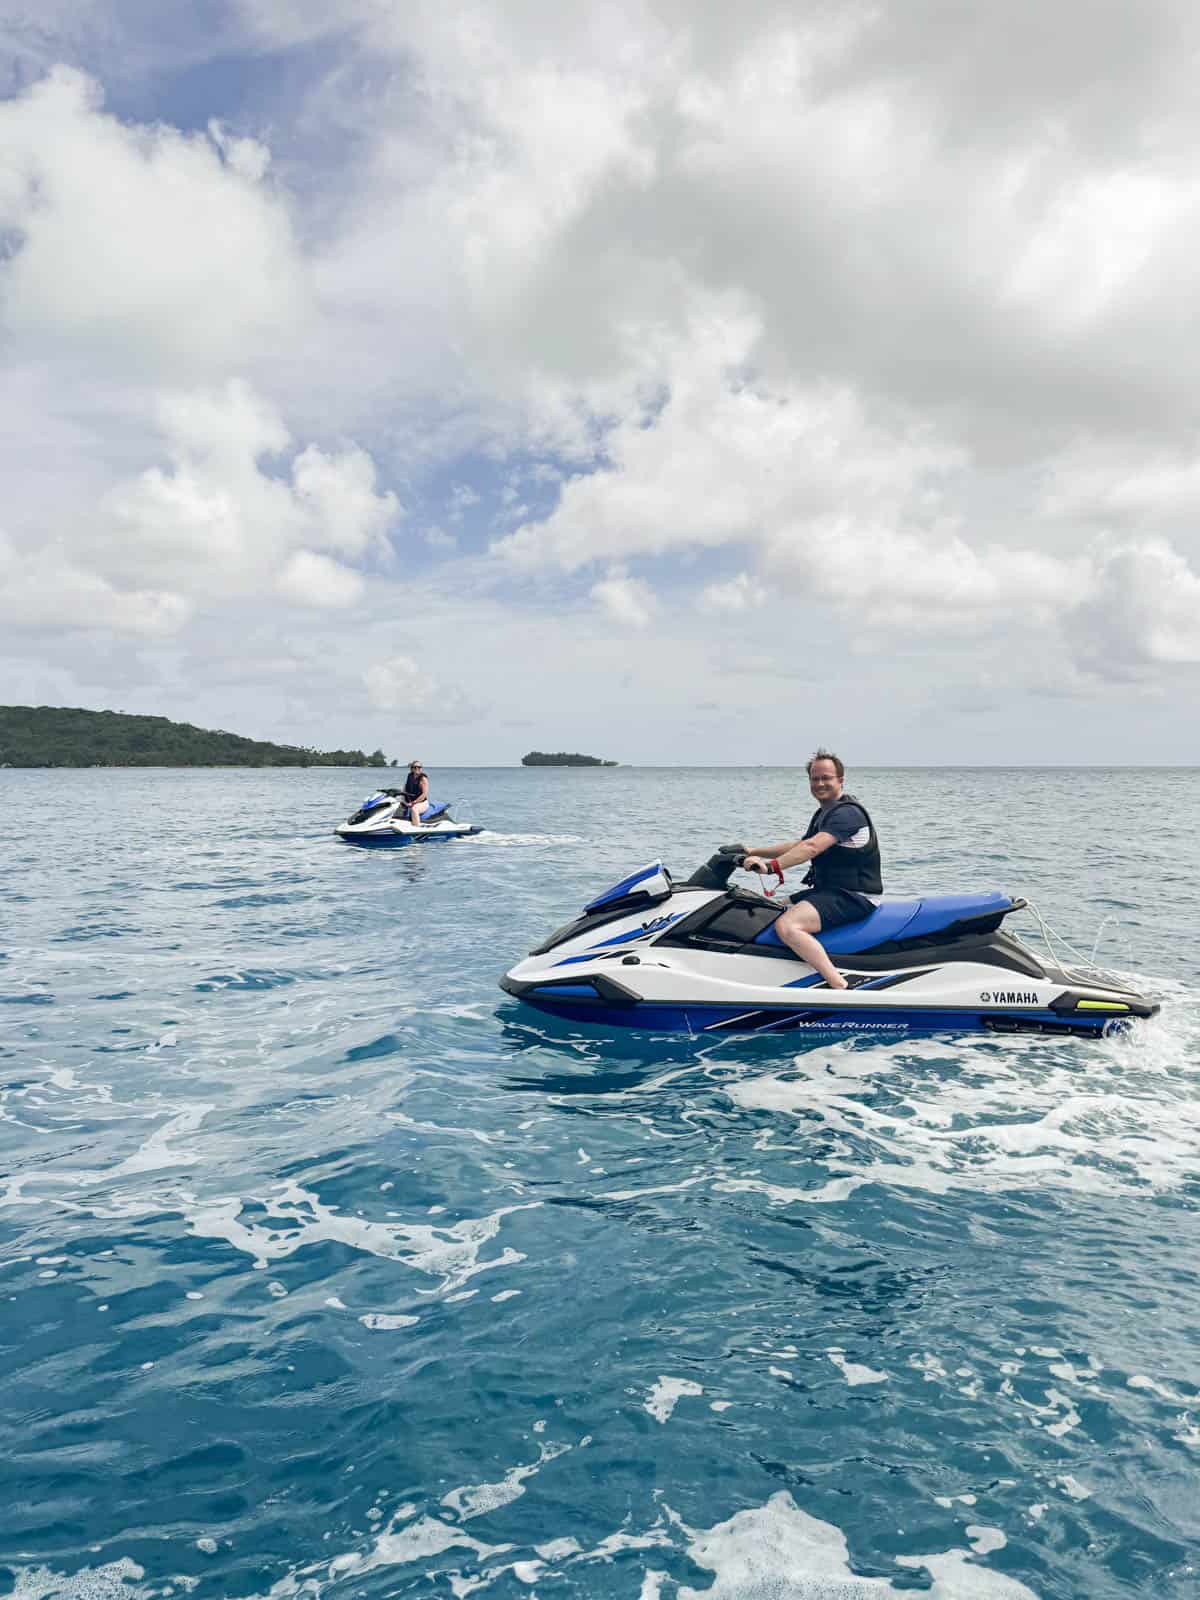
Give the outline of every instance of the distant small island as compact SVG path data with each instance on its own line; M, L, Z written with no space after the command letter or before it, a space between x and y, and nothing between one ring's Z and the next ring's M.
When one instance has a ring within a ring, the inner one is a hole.
M564 767L617 767L618 762L577 753L549 753L534 751L522 756L522 765L532 767Z
M367 756L361 749L326 751L255 740L222 731L207 730L161 717L60 707L0 706L0 767L205 766L240 767L389 766L381 749Z

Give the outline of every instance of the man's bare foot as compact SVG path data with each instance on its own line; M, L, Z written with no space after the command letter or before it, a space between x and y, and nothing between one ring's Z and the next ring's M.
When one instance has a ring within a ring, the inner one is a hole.
M847 981L841 974L837 974L835 977L828 980L827 986L832 989L843 990L848 987Z

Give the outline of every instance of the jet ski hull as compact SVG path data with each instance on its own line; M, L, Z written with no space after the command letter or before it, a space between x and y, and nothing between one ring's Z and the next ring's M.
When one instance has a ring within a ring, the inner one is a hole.
M355 829L343 823L334 831L343 842L355 845L390 848L443 841L471 836L483 832L482 828L476 825L455 823L415 826L410 823L394 823L381 827Z
M1052 966L999 926L1025 903L997 893L886 901L864 923L836 929L822 939L850 987L834 990L779 942L772 925L784 907L743 891L706 888L702 870L691 883L676 887L658 863L602 896L501 980L502 990L539 1010L575 1024L694 1034L803 1032L877 1035L975 1031L1100 1035L1155 1013L1158 1007L1108 975L1074 973Z
M858 1006L724 1006L700 1001L666 1006L639 999L626 1006L550 995L524 988L505 976L500 988L544 1013L571 1023L604 1029L627 1028L653 1033L718 1034L767 1034L786 1033L880 1035L955 1032L1023 1032L1101 1036L1126 1029L1133 1020L1126 1014L1067 1019L1045 1008L988 1010L981 1007L874 1008L868 1013Z

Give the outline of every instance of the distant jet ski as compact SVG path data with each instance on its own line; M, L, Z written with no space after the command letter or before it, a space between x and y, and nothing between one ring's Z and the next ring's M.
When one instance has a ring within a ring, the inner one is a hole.
M482 829L477 825L456 821L450 816L448 803L430 803L423 812L421 822L415 825L409 818L407 803L401 790L385 788L370 796L335 832L344 842L361 845L395 846L459 838L480 833Z
M1005 918L1028 903L996 891L883 900L869 917L818 936L848 981L849 988L835 991L781 942L773 925L788 903L728 885L729 876L742 861L743 846L727 846L678 886L658 860L602 893L501 979L501 989L534 1007L574 1022L696 1034L845 1031L869 1034L974 1030L1099 1035L1157 1013L1159 1006L1098 970L1076 971L1052 965L1000 927Z

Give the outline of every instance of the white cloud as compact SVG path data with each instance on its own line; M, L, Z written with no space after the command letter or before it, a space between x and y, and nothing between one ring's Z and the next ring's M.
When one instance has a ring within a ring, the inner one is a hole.
M1066 452L1055 462L1039 508L1048 519L1089 521L1104 524L1170 524L1183 520L1191 527L1200 516L1200 461L1195 448L1175 453L1136 448L1118 451L1093 445Z
M316 538L325 547L349 555L363 555L402 513L393 492L378 493L375 466L369 454L353 446L332 457L311 444L294 460L292 474L296 498L307 513L310 526L317 530Z
M645 582L628 576L617 570L592 586L590 593L602 613L622 624L638 629L646 628L653 621L657 608L657 602L651 587Z
M605 466L564 483L559 504L546 521L525 524L495 544L495 552L521 570L552 563L571 571L592 561L758 539L786 525L824 515L852 500L863 510L896 506L920 490L929 475L956 466L959 453L930 432L899 417L889 427L871 420L854 391L825 384L773 383L749 375L762 346L762 323L728 296L696 302L686 329L649 350L644 339L629 338L670 377L657 409L648 417L640 408L621 418L604 436Z
M301 324L308 308L304 269L286 207L265 179L270 154L254 140L181 133L167 126L128 127L103 111L100 86L77 70L60 67L15 100L0 103L0 226L17 242L3 270L2 325L18 350L38 349L47 359L85 360L94 370L195 375L246 361Z
M295 553L288 560L278 580L278 590L286 598L304 606L347 608L361 598L365 587L361 576L323 555L312 551L303 550Z
M448 516L451 521L460 521L465 512L472 507L480 503L481 497L479 493L467 484L456 484L453 488L449 502Z
M483 714L483 708L471 701L460 687L439 681L425 666L410 656L400 654L375 662L363 672L362 678L370 702L377 710L400 713L406 720L444 724L453 724L474 721Z
M956 530L915 532L834 517L794 540L786 532L772 541L765 555L769 569L790 580L795 590L829 598L853 615L859 629L916 627L936 633L974 630L987 623L1019 631L1032 625L1045 625L1075 604L1088 569L1085 560L1062 560L1025 549L996 546L971 547Z
M767 588L750 574L744 572L723 583L716 583L706 586L699 597L700 610L712 613L741 614L761 607L767 603L769 596Z
M192 391L167 397L160 406L160 421L171 462L167 468L152 467L112 489L101 508L101 532L92 553L103 570L127 580L151 575L168 587L208 599L277 588L289 598L310 605L351 603L359 591L360 579L323 552L361 555L381 534L398 509L392 493L376 494L373 463L356 447L333 456L310 445L291 462L290 477L266 470L264 460L282 458L292 443L278 412L246 384L234 380L218 391Z
M1101 678L1118 680L1145 675L1155 667L1200 665L1200 577L1176 551L1162 541L1142 541L1099 552L1090 592L1068 621L1068 633L1078 660Z
M79 569L59 541L28 552L20 549L0 531L0 618L8 628L54 633L67 629L97 631L151 638L172 634L186 623L191 609L186 599L174 593L143 588L121 588L99 575Z
M164 397L157 416L169 465L152 466L111 486L88 515L45 538L35 524L0 540L1 614L22 627L109 628L118 633L167 634L183 627L197 607L219 607L240 596L274 597L307 606L346 608L363 594L363 578L334 557L363 555L379 540L398 509L393 494L376 491L374 465L355 446L330 455L311 445L288 462L291 439L276 410L246 384L235 381L216 391L189 391Z
M54 54L76 61L0 104L0 325L9 362L0 377L0 472L5 482L4 615L154 642L181 628L188 647L233 614L273 629L300 603L354 659L359 621L381 602L406 604L381 545L405 503L456 583L454 638L478 651L468 677L530 698L512 656L537 619L564 610L575 700L615 671L675 694L666 663L687 662L686 705L705 695L707 613L752 619L764 597L796 607L831 659L888 654L892 735L903 706L936 703L943 666L1040 697L1031 661L1048 681L1187 695L1200 503L1200 371L1190 281L1200 240L1199 117L1192 79L1200 12L1163 0L1139 9L1015 1L999 9L749 0L734 13L667 0L623 0L605 20L543 0L507 5L256 0L226 12L219 40L145 38L98 3L78 22L54 1L12 25L26 77ZM171 68L318 39L305 88L230 102L203 132L180 132ZM404 639L418 676L397 672L415 704L426 696L425 647ZM137 124L104 110L98 85L113 73L113 102L155 107ZM554 509L517 489L540 481L558 487ZM429 525L462 528L460 560ZM492 563L474 555L480 526L496 537ZM490 656L484 620L509 653ZM490 524L492 469L502 504Z
M430 549L436 551L449 551L456 548L458 542L456 536L437 524L428 527L422 531L421 537Z
M1194 231L1200 216L1200 185L1193 181L1179 183L1148 171L1120 170L1084 177L1074 186L1051 195L1045 211L1012 255L1005 295L1012 301L1029 306L1059 328L1081 328L1094 323L1132 294L1138 295L1156 255L1176 230ZM1042 185L1033 154L1020 175L1013 173L1013 189L1027 192Z

